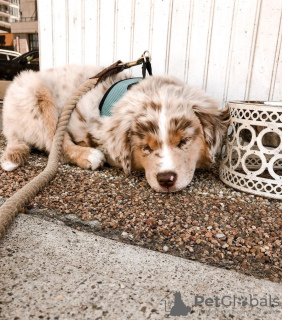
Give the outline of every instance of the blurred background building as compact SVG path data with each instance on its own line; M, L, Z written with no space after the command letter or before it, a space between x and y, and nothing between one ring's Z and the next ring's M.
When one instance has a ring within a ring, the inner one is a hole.
M19 0L0 0L0 33L11 33L11 23L18 21L19 21L20 17Z
M37 0L0 0L0 49L14 50L23 53L38 48L38 27L37 4Z

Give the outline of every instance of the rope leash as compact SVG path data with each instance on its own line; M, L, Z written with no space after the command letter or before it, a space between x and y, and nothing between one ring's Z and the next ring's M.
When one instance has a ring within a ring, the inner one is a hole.
M4 237L5 233L13 221L18 212L32 200L38 193L41 190L55 177L59 166L59 161L61 153L64 136L71 114L77 103L84 94L94 88L97 84L110 76L118 73L126 69L143 63L143 70L144 68L144 64L150 75L152 70L147 67L151 68L149 52L145 51L141 58L133 62L124 63L120 60L103 70L92 78L87 80L77 88L65 105L58 121L56 132L53 139L52 145L47 164L44 170L6 201L0 208L0 239Z
M99 79L95 78L93 79L89 79L85 82L73 93L71 97L65 105L63 109L58 123L56 132L53 141L46 168L36 177L18 191L0 207L0 239L2 238L10 225L21 208L28 204L37 194L45 186L54 178L58 169L64 135L71 114L77 103L82 96L84 94L96 86Z

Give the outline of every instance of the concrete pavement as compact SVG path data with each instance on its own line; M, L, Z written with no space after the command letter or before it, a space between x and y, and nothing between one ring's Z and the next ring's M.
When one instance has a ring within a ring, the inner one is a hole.
M182 315L169 317L175 319L282 319L282 285L253 278L234 272L207 266L199 263L102 238L91 233L74 230L60 221L25 214L20 214L4 239L0 241L0 319L137 319L164 319L172 312L178 311ZM178 293L174 297L175 292L180 292L181 298Z

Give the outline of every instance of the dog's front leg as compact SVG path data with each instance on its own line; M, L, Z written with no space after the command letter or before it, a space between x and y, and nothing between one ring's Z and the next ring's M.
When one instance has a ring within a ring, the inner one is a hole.
M63 144L63 157L65 161L69 163L74 164L84 169L89 169L94 170L102 166L105 161L105 157L103 153L99 150L93 148L80 146L75 144L68 133L65 133Z

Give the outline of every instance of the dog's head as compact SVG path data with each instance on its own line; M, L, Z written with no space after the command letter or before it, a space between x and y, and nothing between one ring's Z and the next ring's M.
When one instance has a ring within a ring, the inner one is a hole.
M108 155L122 166L126 174L135 169L144 169L148 183L155 190L161 192L173 192L185 188L191 181L196 168L208 166L214 160L217 150L221 143L229 122L229 110L219 110L216 102L203 91L189 87L181 81L171 77L149 77L131 88L121 100L115 105L111 119L106 123L105 140Z

